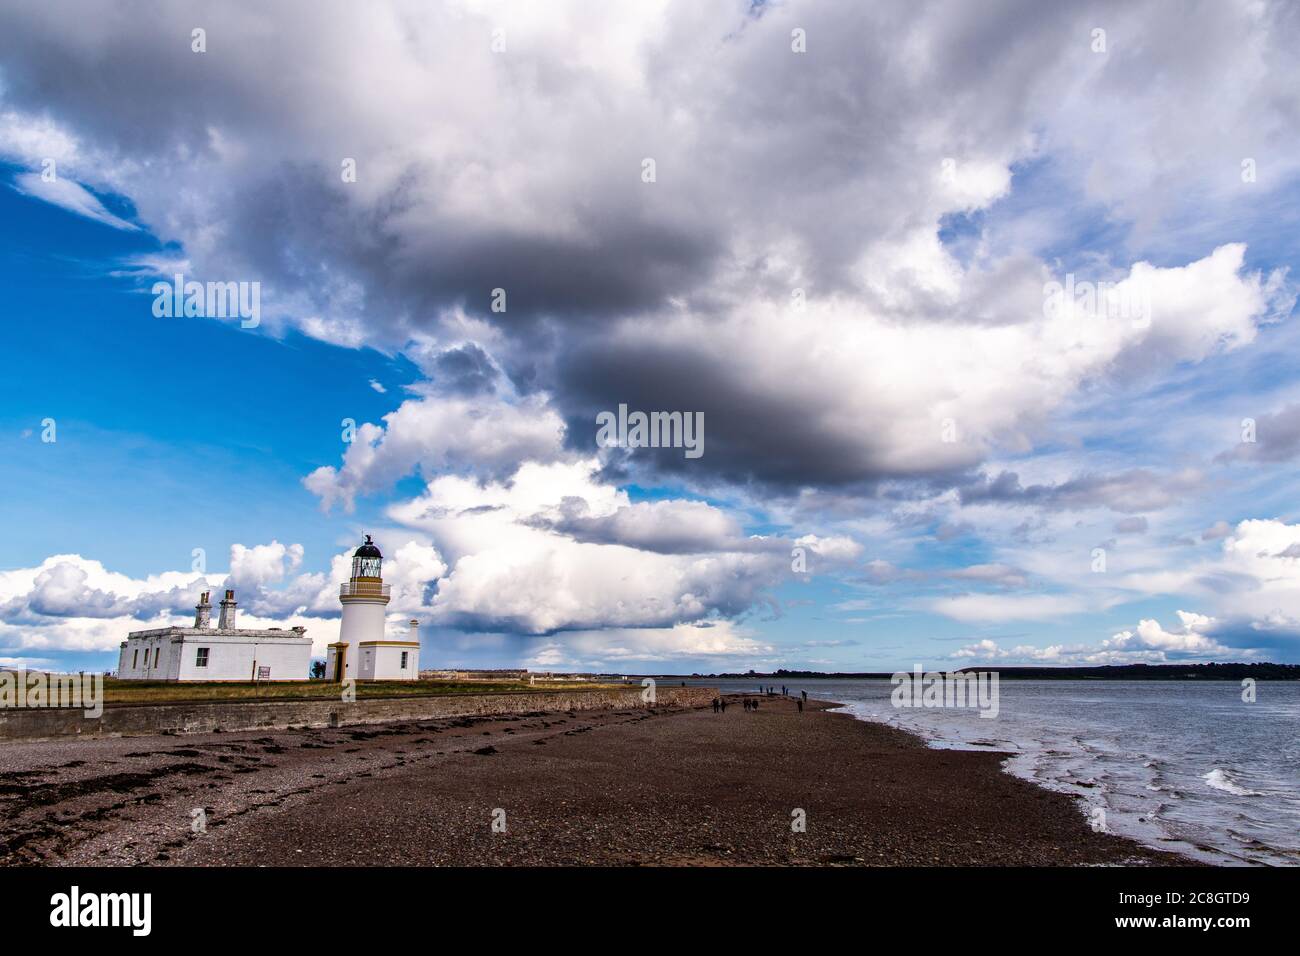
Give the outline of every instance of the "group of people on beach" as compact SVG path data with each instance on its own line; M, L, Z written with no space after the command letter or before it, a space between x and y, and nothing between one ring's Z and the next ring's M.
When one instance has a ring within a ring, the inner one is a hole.
M728 702L725 697L715 697L712 702L714 714L725 713ZM759 699L745 695L742 701L744 708L747 712L759 709ZM807 698L807 691L803 690L795 699L798 710L802 714ZM760 687L760 693L764 693L769 697L776 696L772 687ZM787 687L781 686L781 696L786 697L791 696Z

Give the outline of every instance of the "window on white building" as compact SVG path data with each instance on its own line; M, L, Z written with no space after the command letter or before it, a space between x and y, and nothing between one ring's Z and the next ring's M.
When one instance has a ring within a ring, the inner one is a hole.
M133 653L133 658L132 669L136 669L138 665L139 651L138 646Z
M400 669L406 669L408 665L408 656L409 652L401 652L401 660Z
M154 662L154 668L157 668L159 663L161 647L160 646L155 649Z
M204 667L208 666L209 650L211 649L204 647L197 648L196 662L196 666L200 667Z

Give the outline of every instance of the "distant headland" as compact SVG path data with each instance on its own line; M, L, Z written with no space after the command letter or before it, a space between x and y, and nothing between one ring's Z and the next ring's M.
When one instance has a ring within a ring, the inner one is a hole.
M1010 666L991 664L963 667L955 670L997 672L1001 679L1066 680L1184 680L1191 679L1236 681L1247 678L1259 680L1300 680L1300 665L1261 662L1247 663L1212 663L1197 664L1127 664L1121 665L1058 667ZM679 675L652 675L667 679L675 678L756 680L767 679L889 679L894 672L827 672L781 669L776 671Z

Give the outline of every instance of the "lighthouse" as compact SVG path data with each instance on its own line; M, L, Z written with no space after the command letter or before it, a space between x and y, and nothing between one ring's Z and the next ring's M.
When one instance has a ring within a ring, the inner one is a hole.
M368 534L366 540L354 553L350 580L340 586L341 622L338 642L329 645L326 676L330 680L414 680L418 678L418 622L412 620L407 640L385 641L386 608L390 600L390 589L382 580L382 554Z

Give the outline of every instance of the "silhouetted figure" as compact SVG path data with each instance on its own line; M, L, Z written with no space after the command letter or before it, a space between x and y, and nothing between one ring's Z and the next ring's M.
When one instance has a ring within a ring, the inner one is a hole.
M727 702L725 698L721 698L720 705L722 713L726 713L725 712L727 706Z
M805 704L806 703L807 699L807 692L808 691L805 690L801 691L802 696L802 700Z
M804 709L804 703L802 699L796 699L797 704L798 712L802 713Z
M759 702L758 700L754 700L752 704L752 709L757 710L759 706Z
M718 714L720 710L720 704L718 699L714 698L712 701L712 708L714 713Z

